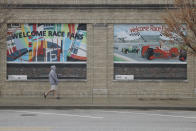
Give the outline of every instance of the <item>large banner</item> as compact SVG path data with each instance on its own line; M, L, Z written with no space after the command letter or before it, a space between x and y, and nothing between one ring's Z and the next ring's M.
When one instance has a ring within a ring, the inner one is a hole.
M114 26L114 62L116 63L120 62L135 63L184 63L186 60L186 52L180 48L178 44L171 43L171 39L163 35L163 32L166 27L164 24L117 24L115 25Z
M8 26L7 39L7 62L14 62L18 63L29 62L27 63L36 62L61 62L65 62L82 61L86 61L87 59L87 53L86 55L87 47L87 39L86 24L9 24Z

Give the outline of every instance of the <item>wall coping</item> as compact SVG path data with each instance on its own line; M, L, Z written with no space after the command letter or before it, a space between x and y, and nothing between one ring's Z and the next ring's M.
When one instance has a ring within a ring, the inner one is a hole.
M175 7L171 4L9 4L9 6L4 5L6 4L1 4L4 8L13 9L153 9L157 10L164 9L174 9Z

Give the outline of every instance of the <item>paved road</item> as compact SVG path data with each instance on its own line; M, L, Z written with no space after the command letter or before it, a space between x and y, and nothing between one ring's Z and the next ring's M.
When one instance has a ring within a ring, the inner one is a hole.
M150 110L110 110L83 110L79 109L71 110L43 110L0 110L0 131L196 131L196 111L184 111Z

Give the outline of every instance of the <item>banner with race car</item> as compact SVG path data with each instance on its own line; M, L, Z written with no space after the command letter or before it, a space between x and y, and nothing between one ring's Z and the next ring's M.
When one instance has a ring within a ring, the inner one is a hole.
M8 62L25 63L23 62L31 63L42 62L46 63L55 62L63 63L70 62L85 62L87 59L87 39L86 24L45 24L41 23L39 24L8 24L7 41L7 62L10 63Z
M175 43L171 43L171 39L170 38L163 35L163 32L166 27L166 25L162 24L115 24L114 27L114 62L117 63L123 62L126 63L169 63L185 63L186 61L186 56L187 58L186 52L182 49L180 47L178 43L174 44Z

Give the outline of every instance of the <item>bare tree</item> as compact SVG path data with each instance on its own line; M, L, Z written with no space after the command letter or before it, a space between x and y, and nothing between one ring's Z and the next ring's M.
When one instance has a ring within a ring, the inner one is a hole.
M174 0L174 6L175 8L171 10L168 10L167 14L164 18L164 20L167 25L168 26L164 32L164 35L170 37L172 42L177 43L179 44L181 48L187 51L187 53L196 55L196 0Z

